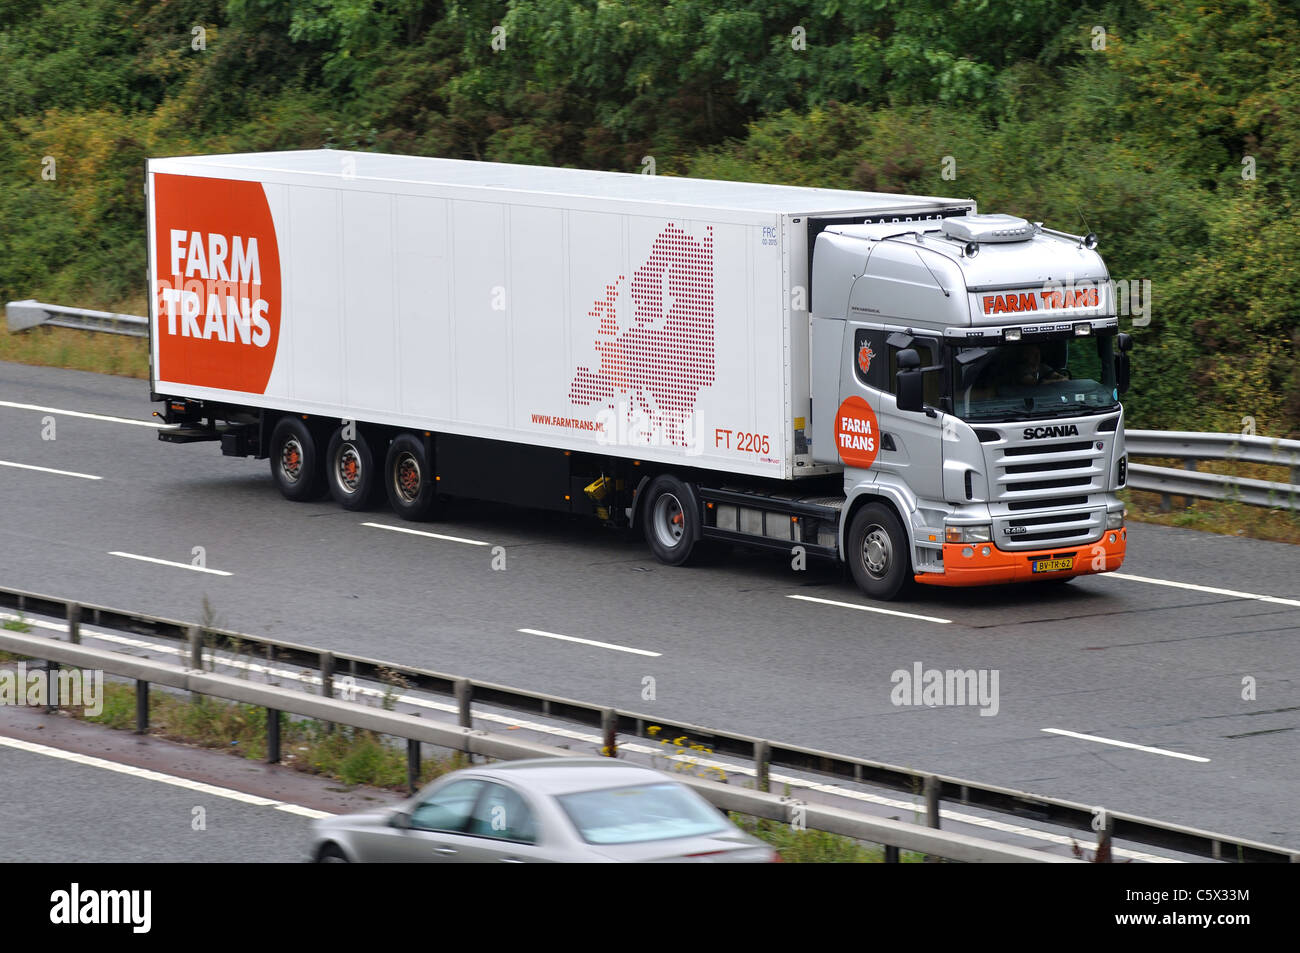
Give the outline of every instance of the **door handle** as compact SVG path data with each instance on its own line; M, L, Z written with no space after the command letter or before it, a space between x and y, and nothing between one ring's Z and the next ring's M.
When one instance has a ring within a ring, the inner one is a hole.
M504 857L500 859L500 862L505 863L522 864L526 862L521 859L514 857Z
M458 853L458 850L454 848L443 846L436 846L432 849L437 853L445 855L454 855Z

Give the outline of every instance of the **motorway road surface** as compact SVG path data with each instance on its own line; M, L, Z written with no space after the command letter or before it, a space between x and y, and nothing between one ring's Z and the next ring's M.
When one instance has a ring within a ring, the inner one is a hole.
M903 602L873 605L833 565L814 563L800 573L784 557L737 551L719 565L682 570L657 564L641 542L584 521L481 503L457 504L439 524L405 524L388 511L352 514L330 503L290 504L275 491L266 462L222 457L216 444L173 446L157 440L145 381L0 363L0 585L197 622L207 599L220 626L695 723L1031 791L1263 841L1300 848L1300 547L1131 523L1128 558L1120 575L1083 578L1067 586L917 591ZM979 706L895 706L892 673L927 668L997 671L997 714L981 715ZM504 547L505 570L492 569L496 546Z

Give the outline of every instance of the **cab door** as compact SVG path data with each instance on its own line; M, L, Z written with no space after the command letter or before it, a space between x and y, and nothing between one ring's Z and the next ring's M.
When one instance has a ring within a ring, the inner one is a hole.
M924 374L924 402L934 413L899 412L895 398L900 334L886 335L882 333L878 352L879 371L876 412L881 431L881 448L874 467L881 478L890 476L907 485L918 498L940 501L943 497L942 468L942 439L944 414L941 410L944 383L942 369ZM922 369L941 365L942 345L938 337L915 336L910 344L920 357Z

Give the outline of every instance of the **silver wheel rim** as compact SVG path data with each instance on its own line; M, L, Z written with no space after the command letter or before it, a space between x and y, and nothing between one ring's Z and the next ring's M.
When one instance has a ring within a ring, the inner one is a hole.
M355 446L349 443L344 443L336 459L335 476L337 483L341 490L348 494L354 494L359 490L364 473L362 459Z
M302 476L303 454L303 448L297 437L291 436L283 444L280 456L280 470L286 481L292 484L296 484Z
M664 493L655 500L652 522L657 541L667 549L673 549L680 545L685 533L685 512L678 498L673 493Z
M415 456L408 451L402 451L397 456L393 471L393 477L394 489L401 500L406 503L413 503L418 497L423 485L422 473L419 462Z
M880 580L888 573L893 561L893 550L892 541L887 531L877 523L868 527L864 538L862 555L864 567L870 576Z

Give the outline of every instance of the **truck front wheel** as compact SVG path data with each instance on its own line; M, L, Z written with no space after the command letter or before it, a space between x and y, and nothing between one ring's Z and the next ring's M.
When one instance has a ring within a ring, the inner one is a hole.
M272 432L269 458L273 476L280 491L285 498L295 501L307 501L319 498L323 489L318 446L310 428L297 416L285 416L278 421Z
M644 491L646 495L641 513L647 542L655 557L667 565L683 565L691 558L700 535L700 516L696 495L689 485L677 478L669 475L661 475L653 480Z
M871 503L860 508L853 516L847 539L846 557L855 581L868 596L885 601L894 599L900 592L907 578L910 561L910 547L901 522L893 510L885 504Z
M404 433L397 436L390 445L387 453L384 470L386 491L392 508L400 517L410 520L426 520L433 517L437 502L435 479L430 462L425 452L423 441L411 434Z
M358 432L345 436L343 427L336 429L329 443L326 453L326 477L331 497L347 510L363 510L372 505L381 480L378 474L374 454L365 438Z

